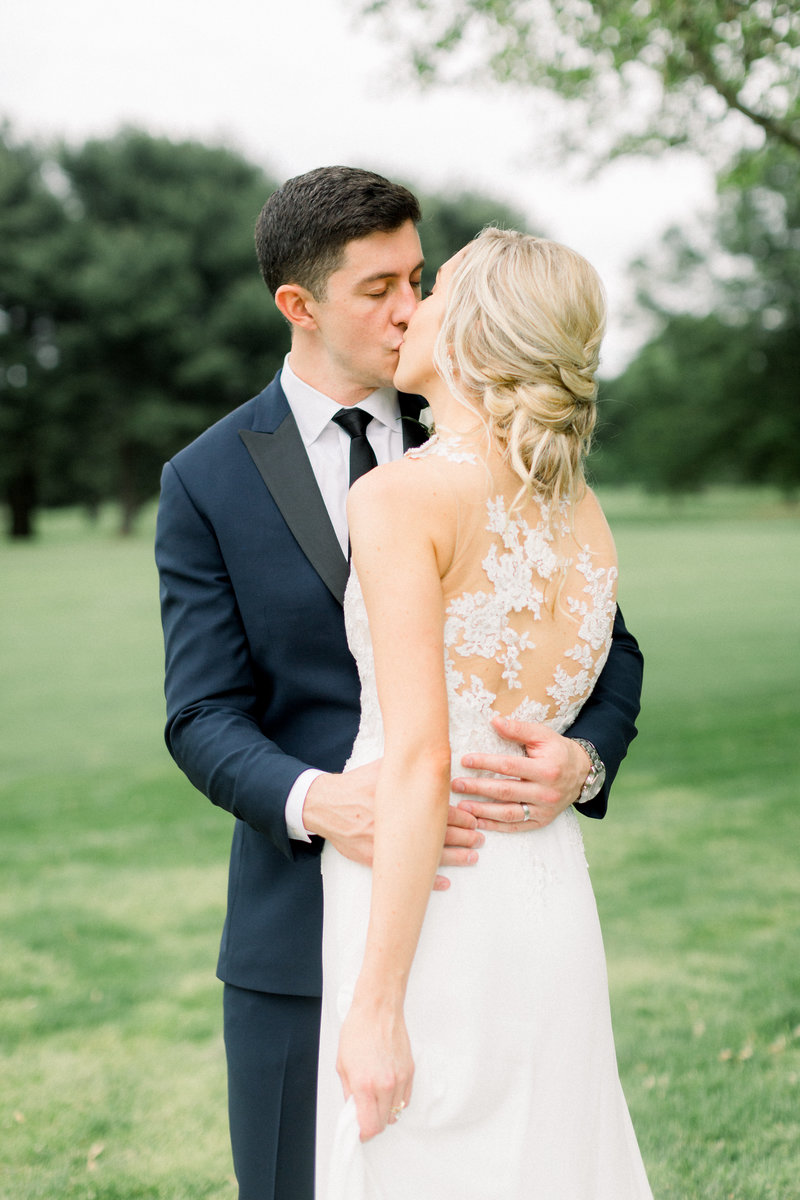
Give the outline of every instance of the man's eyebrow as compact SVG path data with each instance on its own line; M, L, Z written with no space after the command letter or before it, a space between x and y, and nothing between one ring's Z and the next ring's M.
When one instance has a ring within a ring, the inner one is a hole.
M389 270L387 271L380 271L366 277L361 280L361 284L368 284L384 280L385 279L397 277L398 272ZM411 274L421 271L424 267L424 258L412 269Z

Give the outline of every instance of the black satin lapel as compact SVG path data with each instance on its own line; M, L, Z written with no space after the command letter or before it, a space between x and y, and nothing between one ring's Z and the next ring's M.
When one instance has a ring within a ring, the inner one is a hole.
M289 413L273 434L240 429L239 434L291 532L311 564L338 602L342 604L350 567L342 552L293 417Z

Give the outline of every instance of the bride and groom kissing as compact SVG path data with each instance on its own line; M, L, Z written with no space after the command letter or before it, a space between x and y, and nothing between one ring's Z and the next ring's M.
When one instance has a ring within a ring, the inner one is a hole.
M291 352L268 388L207 430L164 467L156 543L166 650L167 745L194 786L235 817L226 916L220 951L231 1136L240 1200L312 1200L326 1200L411 1196L593 1198L650 1196L616 1072L600 933L573 808L602 817L612 780L634 734L641 684L641 656L616 607L616 565L611 535L581 470L594 422L595 375L604 318L602 288L585 259L549 241L489 230L442 268L431 296L422 301L418 203L412 193L368 171L333 166L290 179L267 200L256 227L256 245L263 277L291 331ZM439 431L431 442L415 417L429 401Z

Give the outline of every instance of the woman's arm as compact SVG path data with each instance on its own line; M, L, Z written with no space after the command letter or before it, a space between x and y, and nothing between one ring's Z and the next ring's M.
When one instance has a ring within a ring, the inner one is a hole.
M443 639L442 559L447 557L447 501L427 481L428 472L420 464L398 463L371 473L352 491L348 511L354 559L369 618L378 692L385 732L385 751L376 789L375 842L371 907L364 960L349 1013L342 1030L337 1064L346 1096L354 1096L363 1141L382 1131L392 1117L391 1110L409 1101L414 1067L402 1012L406 987L440 855L449 805L450 759Z

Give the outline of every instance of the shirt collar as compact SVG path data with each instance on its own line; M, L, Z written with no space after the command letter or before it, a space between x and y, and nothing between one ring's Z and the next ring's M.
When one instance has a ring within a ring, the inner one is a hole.
M323 393L301 380L292 369L287 355L282 369L280 382L295 419L303 443L307 446L314 442L342 406L336 403ZM377 389L357 405L381 423L398 433L402 427L396 390L390 386Z

